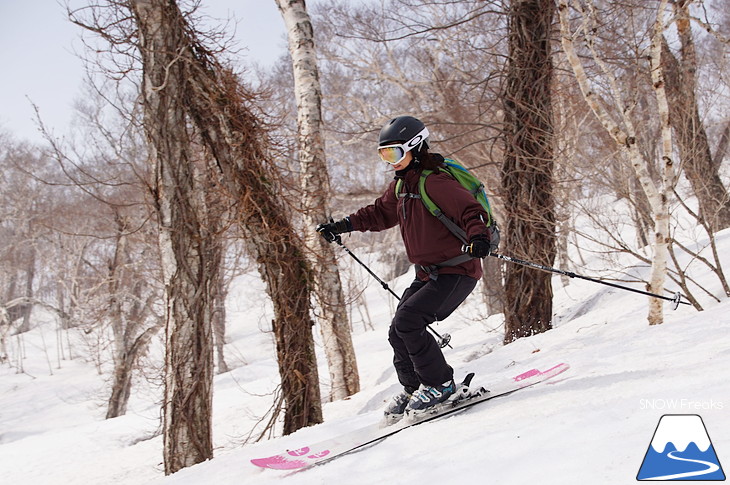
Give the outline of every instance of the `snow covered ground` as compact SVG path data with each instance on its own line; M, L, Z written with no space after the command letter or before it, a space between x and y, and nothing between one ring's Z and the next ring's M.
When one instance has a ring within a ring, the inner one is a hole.
M440 483L546 484L633 484L660 417L665 414L700 414L726 474L730 469L730 299L717 303L699 293L706 311L699 313L687 305L666 313L666 324L650 328L646 320L646 297L575 279L565 288L555 278L555 330L502 346L501 317L481 318L481 297L475 293L459 311L436 329L452 333L454 349L445 352L458 377L469 371L476 372L475 383L515 375L533 367L546 368L560 362L569 362L571 369L553 381L475 407L465 413L408 429L372 447L309 470L296 473L255 468L248 460L300 447L378 419L386 399L397 390L386 333L395 301L375 283L364 292L375 330L356 320L354 337L363 391L349 399L324 405L325 423L284 437L243 445L250 431L270 406L278 378L271 335L262 331L270 319L258 279L250 274L238 281L229 301L228 364L236 370L216 377L214 399L215 459L165 478L162 471L159 395L154 373L137 383L127 416L104 420L108 384L87 349L93 345L76 333L56 332L51 318L26 334L9 338L12 362L0 365L0 483L18 485L89 484L228 485L279 483L305 484ZM718 238L726 272L730 266L730 230ZM695 275L717 296L723 295L718 285L707 272L698 271ZM391 282L398 292L410 282L410 274ZM59 360L59 347L67 353L70 344L75 358ZM324 357L320 355L320 375L324 381L328 375Z

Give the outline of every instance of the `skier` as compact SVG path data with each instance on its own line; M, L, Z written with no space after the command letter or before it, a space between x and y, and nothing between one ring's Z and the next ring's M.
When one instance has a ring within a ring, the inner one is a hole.
M399 116L386 123L380 131L378 152L381 159L394 167L395 177L383 194L371 204L340 220L317 225L316 230L331 243L338 235L354 231L380 231L399 225L408 259L416 266L416 278L403 294L389 329L389 341L394 353L393 363L403 391L394 396L384 411L385 425L395 423L407 413L419 413L445 401L456 391L452 367L448 365L437 343L426 327L437 320L443 320L453 312L473 290L482 274L480 259L463 259L462 243L443 223L428 211L419 194L419 180L424 170L436 170L425 178L425 190L439 208L466 233L466 253L473 258L484 258L497 249L500 234L486 223L492 219L469 191L447 173L438 170L445 160L440 154L429 152L429 131L421 121L411 116ZM401 192L396 194L397 185Z

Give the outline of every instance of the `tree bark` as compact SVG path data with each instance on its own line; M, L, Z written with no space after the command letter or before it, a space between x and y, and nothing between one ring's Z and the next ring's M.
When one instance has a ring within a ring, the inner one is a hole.
M133 371L140 357L146 352L149 347L150 342L159 329L157 325L148 328L132 342L127 342L126 346L126 351L117 355L115 361L112 391L108 403L106 419L114 418L126 414L128 402L131 395Z
M663 289L667 274L667 263L669 255L670 234L669 207L669 191L674 187L673 162L673 148L671 132L669 103L666 94L666 81L663 69L661 65L662 53L663 32L665 27L663 17L665 5L664 0L660 3L651 44L650 67L653 86L657 100L660 121L661 137L661 163L660 170L662 195L654 201L655 227L654 256L652 263L649 285L650 291L660 293ZM649 312L648 319L650 325L663 323L663 300L656 298L651 298L649 302Z
M127 242L125 222L118 212L114 213L117 226L114 255L109 265L109 310L108 314L113 335L114 371L111 394L108 401L106 419L110 419L124 415L126 412L128 400L131 393L132 369L135 358L128 353L127 331L126 321L124 317L123 298L120 293L123 283L124 266L127 262L126 257L127 253L126 246Z
M307 232L304 240L309 252L314 275L315 291L321 310L319 322L328 364L331 384L330 399L339 400L358 392L360 388L357 364L351 337L350 325L337 264L332 246L312 230L316 224L326 221L330 211L328 199L330 192L330 185L324 147L323 125L321 104L322 100L313 29L304 0L276 0L288 31L289 47L293 67L297 108L298 144L299 161L301 166L302 208L304 223Z
M225 346L227 313L225 303L228 291L223 272L220 273L216 287L215 310L213 324L214 343L217 363L217 373L219 374L228 372L230 369L226 363L224 350Z
M199 180L200 174L192 153L184 100L187 96L186 75L181 57L190 48L183 28L184 22L177 6L173 0L129 0L139 31L139 47L143 65L143 92L144 126L155 168L154 201L158 218L166 309L166 342L164 420L163 432L165 473L169 474L213 457L211 423L213 362L212 321L214 311L213 286L217 282L220 245L209 229L213 226Z
M200 131L205 145L211 152L217 163L216 169L220 171L220 182L235 201L236 217L243 234L247 251L258 264L258 268L273 303L275 316L272 325L276 342L278 364L285 404L284 433L289 434L303 427L322 422L322 415L318 373L312 330L314 324L310 315L311 271L302 242L296 235L276 192L275 180L261 162L269 157L265 147L267 136L260 123L246 103L250 95L244 91L233 74L202 53L198 45L195 60L190 62L187 77L189 84L187 100L192 119Z
M556 255L555 212L553 193L553 128L551 98L552 67L550 37L555 8L553 0L512 0L509 16L509 57L505 90L503 94L504 112L505 157L502 172L502 187L505 197L507 245L517 257L552 266ZM552 316L552 291L550 274L517 265L507 265L506 273L505 343L550 329Z

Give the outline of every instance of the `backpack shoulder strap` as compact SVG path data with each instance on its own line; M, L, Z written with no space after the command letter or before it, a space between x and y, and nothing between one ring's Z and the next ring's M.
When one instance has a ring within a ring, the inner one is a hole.
M401 192L401 191L403 184L403 180L399 178L396 182L395 189L395 194L397 198L412 198L421 199L421 195L419 194L414 194L406 192Z
M431 174L435 172L432 170L423 170L420 176L418 184L418 191L424 204L431 214L437 217L439 213L442 213L438 207L428 195L425 188L426 178Z
M403 183L403 179L397 179L395 187L395 194L397 199L407 199L411 198L416 199L421 199L421 195L407 192L401 192L402 187ZM402 216L405 221L406 217L406 207L405 202L402 206Z
M424 170L421 175L419 181L419 193L424 204L432 215L438 218L438 220L444 224L448 230L464 244L468 244L466 232L458 225L443 213L439 207L433 201L428 195L425 187L426 179L430 174L435 172L432 170ZM444 169L439 170L448 173L448 171Z

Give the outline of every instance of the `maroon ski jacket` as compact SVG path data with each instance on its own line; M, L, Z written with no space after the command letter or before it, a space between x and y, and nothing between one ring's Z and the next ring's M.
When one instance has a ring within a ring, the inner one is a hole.
M422 200L408 197L397 197L395 192L396 180L403 178L401 193L418 194L418 184L422 169L417 166L397 174L383 194L371 204L349 216L353 229L357 231L380 231L399 225L407 254L410 262L426 267L444 262L461 254L462 242L447 229L445 225L429 212ZM425 188L429 196L440 209L466 232L468 241L479 234L489 240L489 233L484 221L489 221L488 215L481 205L461 184L448 174L437 171L426 178ZM439 274L460 274L479 279L482 274L481 261L476 258L455 266L438 268ZM422 270L418 270L418 278L425 281L430 276Z

